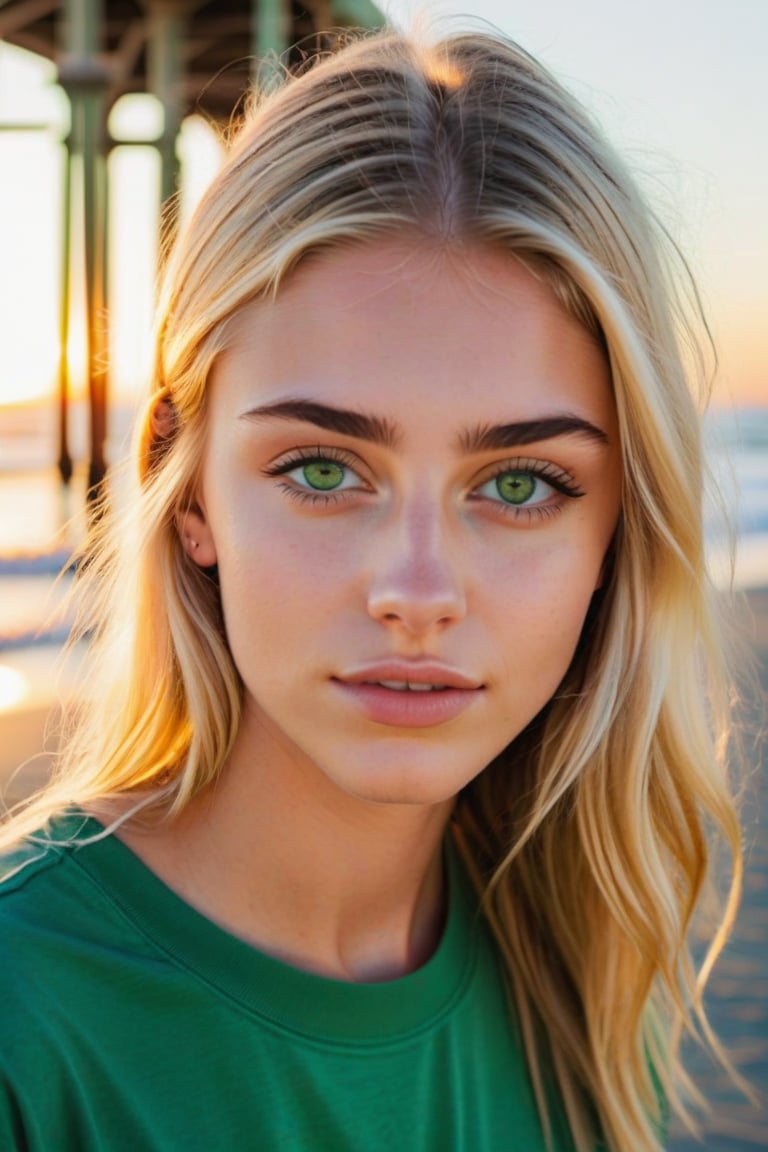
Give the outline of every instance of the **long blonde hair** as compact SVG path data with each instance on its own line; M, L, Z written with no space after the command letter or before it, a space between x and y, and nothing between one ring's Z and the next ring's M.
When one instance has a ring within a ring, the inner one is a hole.
M3 844L32 833L60 809L120 795L171 817L219 774L239 725L240 685L227 648L215 577L186 561L175 519L192 498L206 429L206 385L215 359L228 344L231 319L249 302L274 292L308 253L327 246L368 243L405 228L449 242L489 242L514 254L550 281L565 307L602 341L610 364L624 456L622 512L605 585L593 603L573 665L546 710L458 797L454 826L505 962L546 1130L551 1075L560 1090L578 1152L593 1148L600 1135L610 1150L649 1152L661 1148L659 1091L681 1115L690 1089L676 1053L681 1029L707 1031L700 990L734 913L741 869L739 828L727 778L728 685L703 549L701 418L688 376L690 342L668 245L629 175L584 111L536 61L497 35L461 34L431 45L388 33L353 41L255 104L167 266L159 307L156 375L136 453L138 465L130 497L89 543L80 631L89 633L93 673L57 772L46 789L5 825ZM703 973L697 977L686 946L691 922L710 873L713 833L731 851L731 891Z

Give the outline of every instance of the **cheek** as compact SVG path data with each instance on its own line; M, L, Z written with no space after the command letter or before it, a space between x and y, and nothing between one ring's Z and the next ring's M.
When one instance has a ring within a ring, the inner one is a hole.
M236 630L266 637L282 634L288 644L299 623L317 615L336 596L344 596L344 585L353 564L349 546L340 548L332 533L322 531L322 526L303 524L298 532L288 516L270 515L263 511L260 517L235 510L230 518L222 523L216 540L222 603L230 641L236 641Z
M544 550L536 549L495 571L495 607L489 612L502 634L507 668L519 685L522 677L537 695L544 694L543 704L563 678L573 657L600 573L603 552L566 545Z

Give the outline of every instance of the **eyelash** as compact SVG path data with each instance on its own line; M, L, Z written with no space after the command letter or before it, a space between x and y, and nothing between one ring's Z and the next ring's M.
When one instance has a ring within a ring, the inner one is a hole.
M515 458L504 461L493 469L490 479L509 471L517 471L529 473L548 482L559 491L566 495L577 497L585 495L584 491L580 488L571 474L551 463L545 462L531 458Z
M552 464L529 458L516 458L502 462L474 488L473 492L507 472L522 472L541 480L568 499L577 499L586 495L569 473ZM285 475L304 464L326 461L334 461L359 475L359 462L355 456L337 448L323 448L317 447L296 449L290 456L265 469L263 474L273 477ZM330 490L325 492L297 487L289 483L282 483L281 488L292 498L302 503L329 506L345 498L350 489ZM522 505L516 506L500 500L491 502L505 515L528 519L549 517L561 510L562 504Z
M567 499L578 499L587 494L579 486L571 474L553 464L530 458L513 458L496 465L493 469L473 491L475 491L508 472L517 472L529 475L544 482ZM501 500L491 502L504 515L510 515L516 519L530 520L549 518L562 510L564 503L524 505L516 506Z
M290 456L264 469L264 475L276 477L287 474L303 464L330 460L346 467L357 474L360 466L359 460L352 454L336 448L322 448L318 447L296 449ZM315 505L319 504L329 506L344 498L348 489L324 492L296 487L287 482L280 485L283 491L296 501Z

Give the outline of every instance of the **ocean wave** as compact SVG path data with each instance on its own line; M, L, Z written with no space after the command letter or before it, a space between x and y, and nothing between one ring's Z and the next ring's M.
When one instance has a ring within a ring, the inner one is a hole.
M62 572L69 570L72 566L72 555L69 550L63 549L49 552L37 553L24 553L0 556L0 577L7 576L35 576L46 575L55 576Z
M69 640L71 632L70 628L64 624L53 628L31 631L9 632L4 634L0 633L0 654L13 650L41 648L47 646L61 647Z

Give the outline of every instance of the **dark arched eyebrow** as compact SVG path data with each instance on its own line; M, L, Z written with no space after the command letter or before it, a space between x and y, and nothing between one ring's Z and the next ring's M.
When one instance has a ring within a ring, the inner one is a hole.
M290 398L285 400L251 409L242 414L243 419L256 420L268 418L303 422L312 424L322 429L365 440L393 449L401 439L402 431L397 425L386 418L328 405L302 398Z
M308 423L320 428L392 448L396 447L402 438L402 427L385 417L329 405L303 398L289 398L285 400L247 410L240 418L250 420L275 419ZM609 442L605 432L587 420L569 413L532 420L490 425L479 425L461 432L457 441L458 450L468 454L497 450L509 449L565 436L577 436L604 445Z
M565 436L577 436L604 445L608 445L608 436L603 430L583 418L568 414L506 424L477 426L461 433L459 440L461 450L470 453L512 448Z

